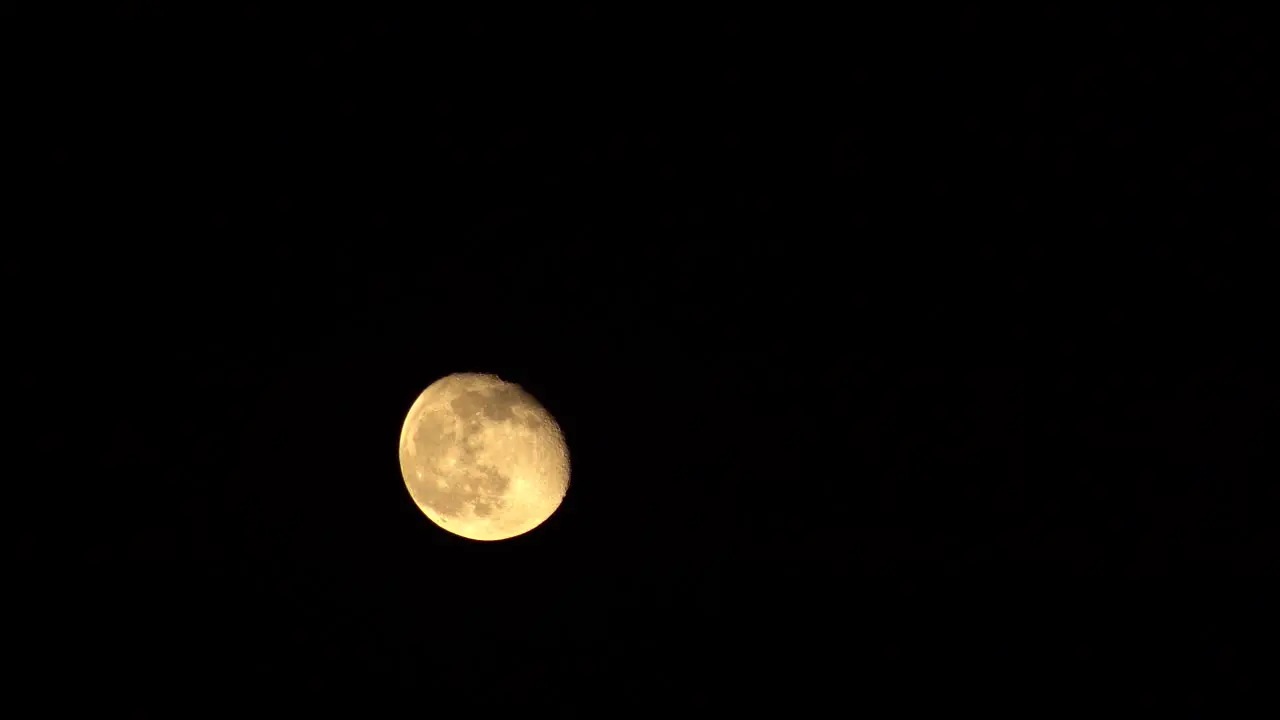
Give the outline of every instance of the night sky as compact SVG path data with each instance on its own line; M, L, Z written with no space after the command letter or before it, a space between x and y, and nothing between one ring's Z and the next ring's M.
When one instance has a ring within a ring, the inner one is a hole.
M19 181L6 196L4 273L10 421L23 459L8 475L10 679L47 700L186 716L227 700L242 708L271 695L299 705L349 691L368 702L447 717L513 708L597 717L690 712L872 713L913 707L1054 709L1070 702L1199 700L1212 706L1262 686L1253 619L1276 561L1275 489L1258 469L1271 438L1259 429L1276 396L1275 371L1256 357L1268 338L1256 245L1277 230L1252 223L1266 189L1259 133L1278 119L1248 22L1219 15L863 11L825 17L608 11L598 6L549 11L338 10L321 3L288 12L236 1L203 14L135 1L59 17L2 16L9 94L6 163ZM429 383L452 372L488 372L524 386L559 420L571 451L572 486L560 510L535 532L501 543L472 543L439 530L412 503L399 472L396 441L408 406Z

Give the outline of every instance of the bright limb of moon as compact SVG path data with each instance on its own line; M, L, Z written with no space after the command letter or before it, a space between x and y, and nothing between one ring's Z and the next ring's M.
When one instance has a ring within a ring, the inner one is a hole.
M399 444L399 460L406 486L417 507L431 520L445 530L469 539L489 541L515 537L538 527L558 509L569 487L569 464L567 448L560 427L540 403L519 386L487 374L461 373L444 377L427 387L413 404L404 421Z

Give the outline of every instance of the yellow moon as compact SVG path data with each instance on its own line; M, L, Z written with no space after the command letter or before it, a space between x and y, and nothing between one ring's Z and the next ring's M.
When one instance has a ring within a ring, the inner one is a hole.
M427 387L414 402L405 419L399 442L399 460L406 486L414 502L427 517L443 529L466 538L485 541L501 540L524 534L542 524L559 508L569 486L569 462L566 444L558 424L538 401L518 386L488 374L462 373L446 376Z

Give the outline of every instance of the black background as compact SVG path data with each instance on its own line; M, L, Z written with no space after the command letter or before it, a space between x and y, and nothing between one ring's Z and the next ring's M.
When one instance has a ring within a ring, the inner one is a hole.
M226 698L322 699L345 689L421 712L518 706L614 716L639 709L894 708L1058 707L1073 700L1230 700L1258 686L1260 638L1252 620L1275 560L1274 490L1261 479L1263 413L1274 400L1274 372L1257 357L1266 340L1258 217L1277 108L1247 20L1216 14L864 10L825 17L603 10L600 6L468 12L223 3L205 13L137 1L59 17L4 16L8 108L5 278L12 417L24 459L10 477L12 636L20 683L50 699L146 706L174 697L190 712ZM410 502L394 447L406 409L430 381L458 371L493 372L532 391L564 426L573 459L573 486L560 511L536 531L503 543L475 544L439 531Z

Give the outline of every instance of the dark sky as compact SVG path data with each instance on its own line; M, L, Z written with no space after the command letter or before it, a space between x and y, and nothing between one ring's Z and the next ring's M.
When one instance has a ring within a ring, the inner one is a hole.
M1251 619L1276 558L1274 490L1262 480L1262 414L1275 399L1274 369L1256 358L1266 339L1254 212L1266 196L1259 133L1278 119L1245 19L1046 11L772 17L587 9L447 16L435 10L279 10L233 1L201 15L133 1L55 18L5 12L4 46L17 125L4 144L19 183L4 199L11 420L32 460L8 475L12 614L21 683L51 699L148 707L171 695L190 709L272 695L310 701L344 689L425 712L518 707L610 717L650 707L672 713L811 708L853 713L903 707L1056 707L1069 699L1215 702L1261 686ZM536 395L565 428L574 470L562 509L538 530L506 542L478 545L438 530L412 504L399 473L395 442L414 397L438 377L459 371L493 372Z

